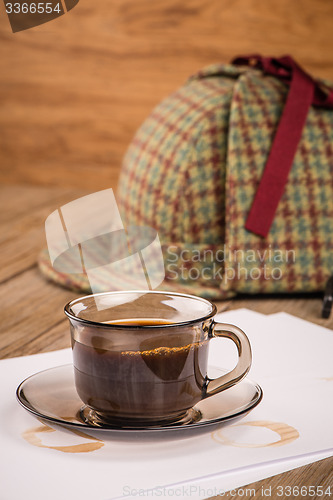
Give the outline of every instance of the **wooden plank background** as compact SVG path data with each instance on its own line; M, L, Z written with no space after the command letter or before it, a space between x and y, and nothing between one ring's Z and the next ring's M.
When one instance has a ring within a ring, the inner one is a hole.
M309 71L318 76L333 79L333 0L174 0L80 0L79 4L71 11L58 19L33 29L12 34L2 1L0 8L0 182L14 182L96 189L115 185L124 152L135 131L154 105L184 82L188 76L207 64L220 61L228 61L235 55L254 52L276 55L290 53Z

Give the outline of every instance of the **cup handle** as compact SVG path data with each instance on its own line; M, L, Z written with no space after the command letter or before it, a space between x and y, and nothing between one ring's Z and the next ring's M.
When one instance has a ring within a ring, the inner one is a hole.
M250 343L245 333L239 328L233 325L214 322L212 322L210 332L210 337L213 338L222 337L230 339L235 343L237 348L239 357L237 365L233 370L218 378L212 379L207 378L205 397L211 396L231 387L241 381L247 374L251 366L252 356Z

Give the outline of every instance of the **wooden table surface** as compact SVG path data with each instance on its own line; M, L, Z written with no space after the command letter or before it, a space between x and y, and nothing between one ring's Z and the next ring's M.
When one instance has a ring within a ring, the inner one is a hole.
M59 287L47 281L40 275L36 262L39 251L45 245L44 222L47 216L59 206L84 194L76 189L17 186L5 186L0 188L1 209L0 214L0 254L1 258L0 279L1 326L0 335L0 358L8 358L70 347L70 340L67 322L63 313L63 305L79 294ZM288 312L333 330L333 318L326 320L320 319L321 301L319 297L249 298L237 298L226 304L218 304L219 308L226 306L230 309L244 307L266 314L282 311ZM279 486L321 486L324 490L330 485L333 494L333 457L313 464L251 484L246 488L254 488L256 492L251 498L268 498L261 495L262 487L267 488L271 486L273 492ZM241 491L239 495L232 493L226 494L223 498L241 499L245 496ZM318 495L310 498L330 498Z

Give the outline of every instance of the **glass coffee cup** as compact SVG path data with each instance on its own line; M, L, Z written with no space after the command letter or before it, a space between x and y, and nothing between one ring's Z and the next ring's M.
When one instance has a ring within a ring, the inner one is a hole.
M126 291L94 294L73 300L65 306L65 312L70 322L75 382L77 393L85 405L81 411L82 419L95 425L112 424L119 426L132 424L138 426L170 424L191 419L191 411L195 404L235 385L245 377L251 366L251 349L249 341L244 332L236 326L215 322L216 307L207 300L194 296L170 292L148 291ZM238 352L238 363L233 370L216 379L210 379L207 374L209 340L217 337L227 338L235 342Z

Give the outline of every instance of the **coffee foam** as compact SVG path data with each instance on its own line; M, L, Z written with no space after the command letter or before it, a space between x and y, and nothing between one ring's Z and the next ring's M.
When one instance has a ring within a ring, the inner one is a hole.
M192 343L184 346L176 347L167 347L163 346L149 350L138 351L122 351L120 354L123 356L138 356L136 355L145 356L163 356L181 352L189 351L202 346L206 344L208 340Z

